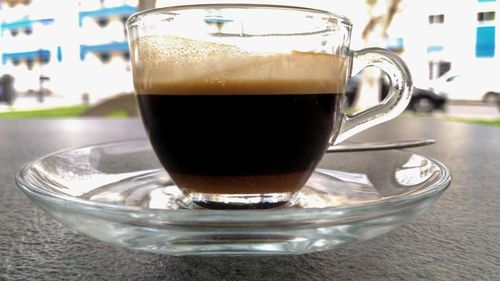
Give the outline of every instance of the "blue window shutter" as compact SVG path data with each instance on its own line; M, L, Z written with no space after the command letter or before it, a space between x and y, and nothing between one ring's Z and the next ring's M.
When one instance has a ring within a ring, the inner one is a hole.
M58 46L57 49L57 58L58 62L61 62L62 60L62 50L60 46Z
M478 27L476 35L476 57L480 57L484 58L493 57L495 56L495 31L496 31L494 26L486 26L484 27Z
M433 46L428 46L427 49L427 53L442 52L444 49L445 48L441 45L431 45Z

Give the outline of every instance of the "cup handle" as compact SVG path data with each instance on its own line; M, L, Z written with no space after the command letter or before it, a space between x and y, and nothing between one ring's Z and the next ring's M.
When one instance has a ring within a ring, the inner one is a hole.
M388 95L381 103L360 112L350 115L344 114L338 135L333 143L335 145L360 132L371 127L390 120L396 117L403 112L409 103L412 92L412 81L410 73L405 63L395 54L387 50L380 48L370 48L357 51L353 51L351 54L352 59L351 74L356 74L366 67L373 66L379 68L387 74L391 81Z

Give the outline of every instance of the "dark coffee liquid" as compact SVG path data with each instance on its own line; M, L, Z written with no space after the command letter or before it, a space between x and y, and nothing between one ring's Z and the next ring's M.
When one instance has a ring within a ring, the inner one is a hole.
M294 192L301 188L307 180L328 146L328 141L340 116L341 94L276 94L266 95L260 94L248 95L177 95L170 93L156 94L139 94L138 99L143 121L150 137L153 146L161 162L178 185L193 192L210 193L244 194Z

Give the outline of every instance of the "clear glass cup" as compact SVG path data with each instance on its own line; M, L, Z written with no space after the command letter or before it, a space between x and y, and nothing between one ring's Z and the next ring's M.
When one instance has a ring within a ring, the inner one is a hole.
M325 11L287 6L212 4L168 7L141 12L129 18L127 24L135 89L143 121L156 154L169 174L191 202L206 208L267 208L280 206L288 203L307 181L329 145L338 143L368 128L396 117L406 108L411 96L412 81L406 66L397 56L387 50L376 48L353 51L349 49L352 25L348 19ZM346 83L349 77L367 66L377 66L390 77L391 85L387 98L378 105L353 115L347 115L342 110Z

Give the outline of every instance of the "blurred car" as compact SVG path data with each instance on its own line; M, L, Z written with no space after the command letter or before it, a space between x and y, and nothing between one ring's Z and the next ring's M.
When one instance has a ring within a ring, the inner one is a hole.
M491 104L495 104L500 96L500 80L497 78L483 72L472 73L468 74L459 74L449 71L440 77L429 81L428 89L441 95L446 95L449 100L472 101L482 101Z
M414 87L413 90L412 97L408 106L408 109L416 112L429 113L436 111L445 111L447 102L446 96L437 94L431 91L419 88Z
M445 111L447 102L447 97L444 95L440 95L435 93L431 91L420 88L414 87L411 99L407 109L415 112L430 113L434 111ZM346 88L346 92L347 104L349 107L353 106L361 81L360 75L351 78L348 82ZM389 88L389 80L387 77L383 77L380 84L381 86L381 97L383 100L387 96Z

